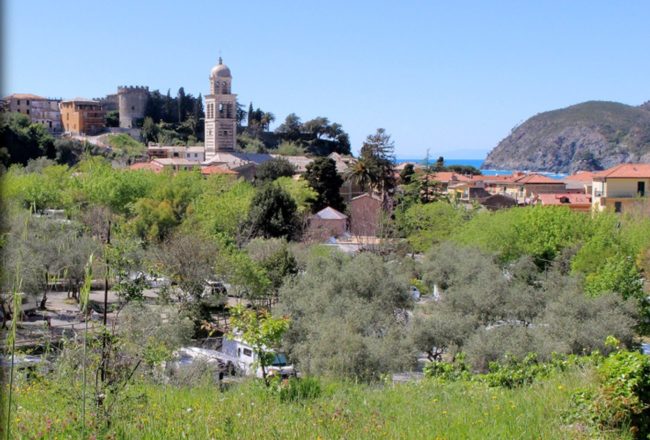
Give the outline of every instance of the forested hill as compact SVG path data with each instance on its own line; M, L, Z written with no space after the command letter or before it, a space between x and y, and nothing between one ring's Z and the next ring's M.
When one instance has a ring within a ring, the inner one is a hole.
M595 170L607 168L623 162L650 162L650 101L637 107L614 102L598 101L590 101L562 109L541 113L532 117L517 127L490 152L481 167L488 169L514 169L571 173L577 170Z

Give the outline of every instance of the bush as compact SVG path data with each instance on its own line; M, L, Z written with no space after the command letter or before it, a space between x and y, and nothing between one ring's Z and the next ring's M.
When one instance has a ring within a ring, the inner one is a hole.
M650 357L637 352L621 350L612 354L604 360L598 368L597 373L600 384L597 390L590 390L582 389L575 392L572 397L572 409L568 419L572 421L587 422L590 427L597 430L623 429L628 427L635 437L641 439L650 437Z
M468 380L472 378L471 373L469 370L468 365L465 361L465 355L461 353L451 363L440 361L433 361L428 363L424 368L424 375L428 378L434 378L440 381L444 382L462 380Z
M320 382L316 377L306 377L304 378L291 378L287 380L279 382L276 389L278 398L282 402L294 402L319 398L322 394L322 390Z

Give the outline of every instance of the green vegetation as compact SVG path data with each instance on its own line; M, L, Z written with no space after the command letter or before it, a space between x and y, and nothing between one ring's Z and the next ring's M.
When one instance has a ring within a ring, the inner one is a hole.
M102 437L156 439L179 438L365 438L544 438L565 439L588 438L589 434L565 421L564 416L570 408L570 397L576 390L596 390L591 371L558 375L529 387L513 389L497 388L466 382L442 384L431 381L391 386L373 386L332 381L322 381L320 397L296 400L282 398L281 392L250 382L223 392L211 386L180 387L134 383L125 390L123 404L116 409L114 420L109 428L105 428L95 410L88 413L90 430ZM80 438L79 413L69 410L69 400L74 395L60 385L46 381L36 381L18 385L17 401L18 409L13 420L18 438L41 436ZM603 438L632 438L631 434L624 429L603 433Z
M143 144L135 140L127 134L108 135L108 144L110 145L114 157L123 160L129 161L135 158L139 158L146 155L146 146Z
M649 328L646 275L650 267L650 222L645 205L619 216L608 212L591 216L561 208L535 207L489 212L423 193L421 184L408 173L411 183L397 188L390 160L393 145L382 129L367 139L355 177L397 203L394 216L386 216L386 241L357 255L344 255L327 246L311 246L298 242L308 214L323 204L337 204L337 176L332 160L319 159L303 179L294 180L285 159L270 161L256 185L224 175L204 177L197 171L155 173L113 168L106 158L85 156L74 166L58 165L45 158L10 167L1 179L6 216L2 225L3 265L0 301L4 322L15 323L9 303L20 295L48 309L48 287L57 284L68 290L68 301L85 302L90 273L113 284L120 326L86 334L82 341L69 340L55 353L45 350L52 370L18 378L11 415L12 431L27 437L88 436L126 438L229 437L358 438L396 437L525 438L638 437L647 432L647 359L632 352ZM226 317L259 352L280 347L304 377L283 382L269 377L263 387L255 379L225 390L225 382L215 383L223 368L200 362L185 370L174 368L175 350L221 330ZM392 374L413 370L428 357L423 382L389 386ZM154 300L144 289L145 281L165 278ZM228 309L226 292L251 308ZM116 137L116 148L139 148L128 139ZM417 285L425 299L416 301L410 288Z

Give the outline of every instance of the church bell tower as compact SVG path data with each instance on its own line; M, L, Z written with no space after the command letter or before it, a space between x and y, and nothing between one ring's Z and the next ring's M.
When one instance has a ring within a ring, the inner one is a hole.
M205 122L205 159L210 160L217 152L229 152L234 151L236 143L236 114L237 108L236 99L236 95L231 93L232 76L229 68L223 64L221 57L220 57L217 65L212 68L210 75L210 94L206 95Z

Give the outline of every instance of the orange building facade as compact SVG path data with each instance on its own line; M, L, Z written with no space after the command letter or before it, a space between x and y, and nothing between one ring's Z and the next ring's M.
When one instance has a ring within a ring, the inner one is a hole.
M105 112L99 102L90 100L74 99L75 100L63 101L60 103L61 117L64 129L64 131L73 134L95 134L102 131L105 127Z

